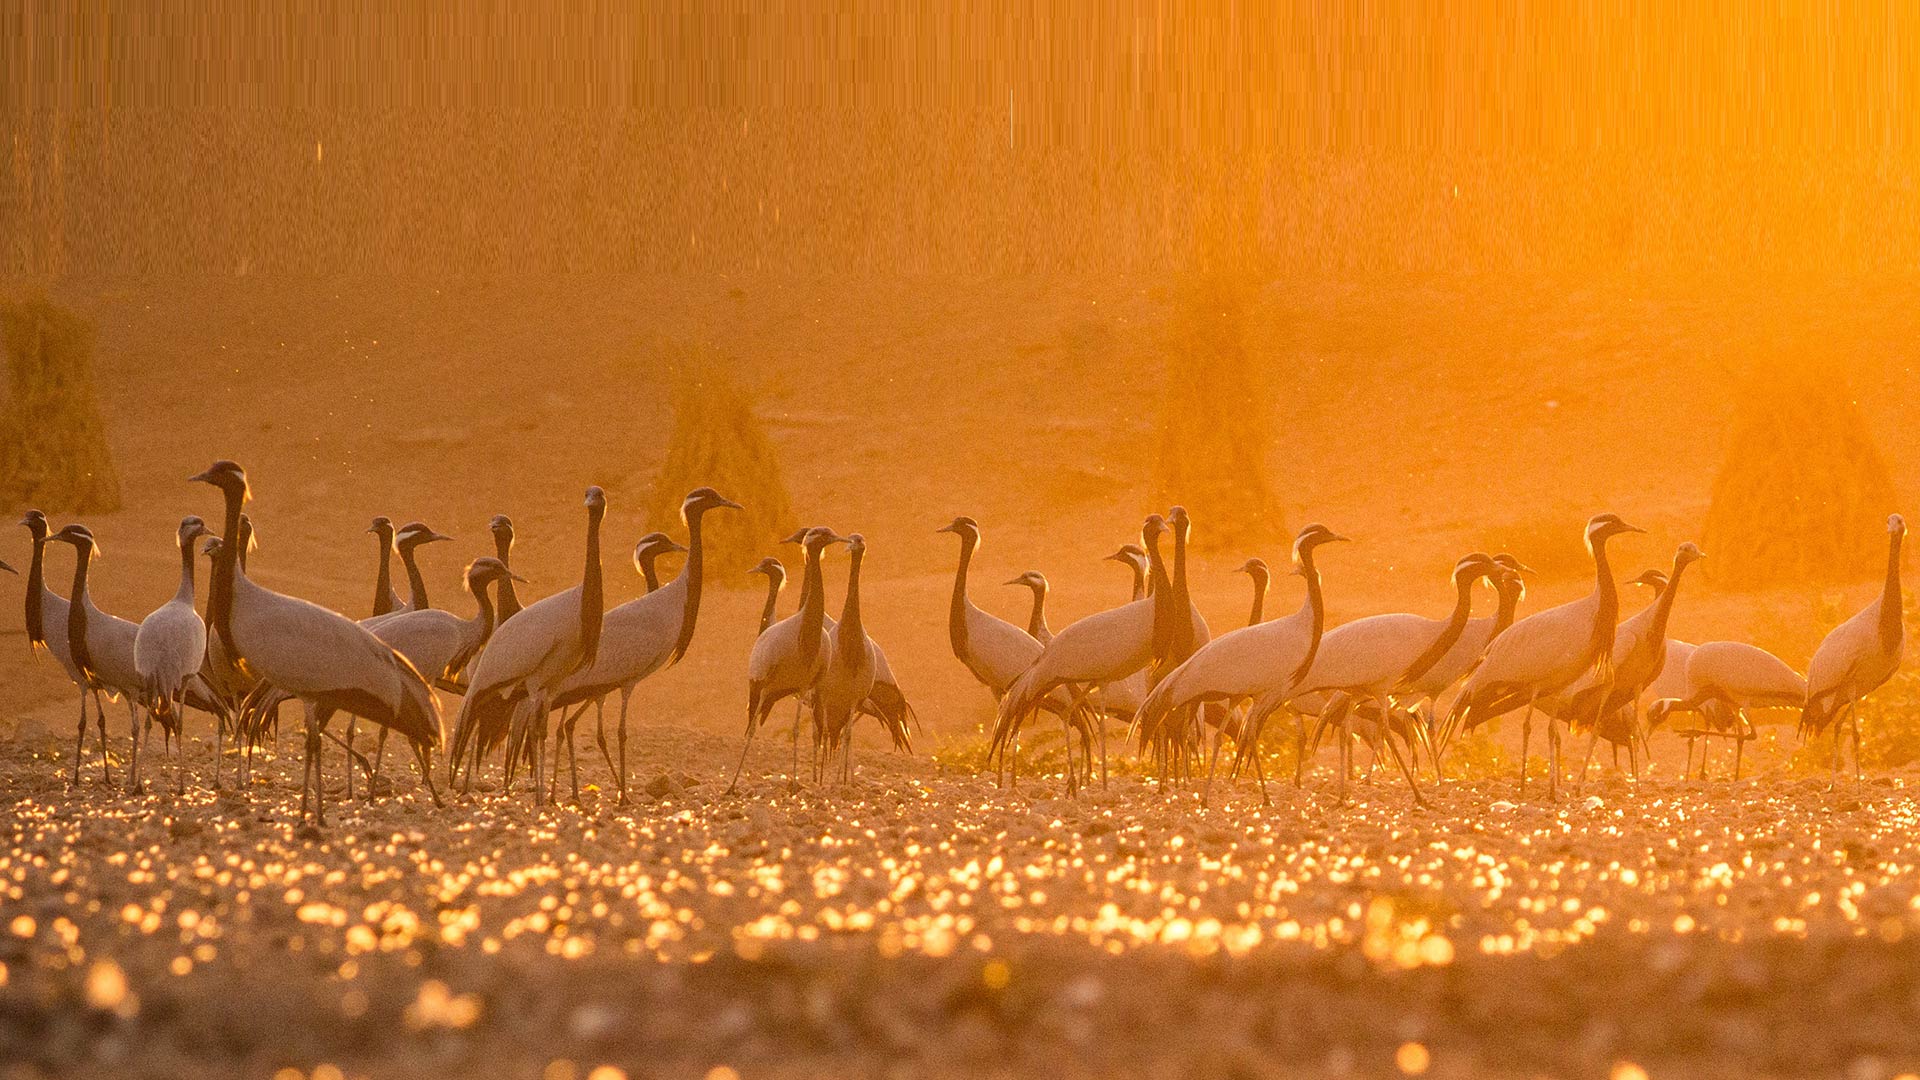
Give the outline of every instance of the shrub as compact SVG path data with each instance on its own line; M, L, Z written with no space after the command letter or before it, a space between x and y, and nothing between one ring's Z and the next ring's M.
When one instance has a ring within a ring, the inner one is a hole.
M666 461L653 486L647 514L653 529L684 534L679 509L687 491L706 485L742 505L743 511L716 513L706 519L705 540L709 574L738 577L795 529L795 514L782 477L775 448L754 411L751 396L733 376L731 362L700 346L685 347L672 375L676 415Z
M1749 588L1789 583L1857 581L1882 572L1885 516L1896 508L1891 478L1863 416L1840 377L1833 371L1785 363L1766 366L1752 375L1742 392L1722 468L1714 483L1703 543L1712 556L1704 571L1718 582Z
M94 395L92 359L93 327L83 317L41 299L0 304L0 333L8 363L10 401L0 420L0 495L9 505L30 505L76 513L108 513L120 507L119 481Z

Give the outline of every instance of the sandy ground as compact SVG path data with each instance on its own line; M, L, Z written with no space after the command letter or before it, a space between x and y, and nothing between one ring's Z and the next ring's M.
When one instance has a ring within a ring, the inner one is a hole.
M1515 801L1510 780L1449 783L1419 812L1399 784L1359 785L1349 806L1333 806L1324 767L1300 790L1276 784L1271 808L1243 785L1203 809L1192 790L1163 793L1131 776L1073 802L1044 780L1009 791L930 759L864 754L854 783L788 790L784 742L760 745L741 796L720 794L737 743L699 731L651 726L639 733L634 804L620 808L588 743L583 804L535 813L521 794L475 793L437 811L389 758L394 791L376 802L336 803L326 831L299 828L291 758L264 762L247 794L211 792L199 743L188 795L130 797L102 785L93 757L78 789L65 781L68 747L28 739L0 749L0 1056L9 1076L367 1076L584 1077L604 1065L634 1076L928 1076L1391 1076L1423 1067L1433 1076L1887 1076L1920 1066L1920 844L1910 777L1882 775L1827 791L1823 781L1595 783L1558 805Z

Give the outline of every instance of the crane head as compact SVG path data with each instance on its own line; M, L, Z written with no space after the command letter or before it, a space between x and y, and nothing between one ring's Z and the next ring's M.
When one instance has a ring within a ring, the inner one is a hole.
M1267 580L1270 576L1270 569L1263 559L1255 557L1247 559L1240 567L1235 569L1233 573L1245 573L1259 580Z
M1653 589L1657 595L1667 587L1669 580L1667 573L1657 569L1649 569L1636 577L1629 580L1625 584L1646 586Z
M748 572L754 574L763 574L776 583L776 588L783 587L786 577L784 566L777 558L769 556L764 558Z
M512 572L505 563L492 556L483 556L475 559L466 569L465 576L468 591L476 596L489 584L497 580L509 580L525 584L526 580Z
M189 478L189 482L207 483L220 489L231 497L236 491L243 502L251 498L250 490L244 469L234 461L222 459L216 462L206 470Z
M1683 542L1676 551L1675 560L1676 566L1684 566L1706 558L1705 554L1698 546L1691 542Z
M598 486L590 486L585 490L584 504L592 514L596 516L604 514L606 503L606 496L604 490Z
M1498 566L1491 557L1483 553L1476 552L1461 558L1456 564L1452 573L1453 580L1458 584L1469 584L1480 578L1490 578L1498 571Z
M969 516L961 515L954 518L951 523L936 529L936 533L952 533L977 543L981 535L978 523Z
M1349 538L1334 532L1323 524L1315 522L1303 527L1296 536L1292 553L1295 573L1301 573L1310 554L1316 548L1324 544L1338 542L1347 542Z
M836 535L831 528L823 526L815 526L805 530L801 544L810 553L818 553L833 543L845 541Z
M35 542L42 542L47 538L50 528L44 513L37 509L29 509L18 524L28 528Z
M209 531L202 519L197 516L190 515L182 519L177 534L177 544L182 548L190 550L193 542L201 536L207 535Z
M1603 513L1594 516L1588 523L1585 532L1586 543L1591 552L1597 544L1604 542L1609 537L1623 533L1644 533L1646 530L1627 523L1616 514Z
M1156 513L1148 516L1143 523L1142 530L1142 538L1145 545L1151 546L1168 531L1167 519Z
M836 541L847 545L851 554L860 556L865 550L865 541L863 535L857 532L843 537L836 537Z
M418 520L404 526L394 534L396 547L407 550L430 543L453 540L452 537L439 533Z
M1493 561L1500 566L1518 575L1536 574L1534 570L1509 553L1502 552L1493 556Z
M52 534L48 540L67 543L82 551L98 554L100 550L89 528L79 524L71 524Z
M1896 513L1889 516L1887 525L1889 534L1899 537L1905 537L1906 527L1903 516Z
M1047 592L1050 586L1048 581L1043 574L1037 571L1027 571L1003 584L1010 586L1024 586L1041 594Z
M683 501L681 509L681 519L684 524L709 510L719 508L742 509L741 505L726 498L710 487L699 487L688 493Z

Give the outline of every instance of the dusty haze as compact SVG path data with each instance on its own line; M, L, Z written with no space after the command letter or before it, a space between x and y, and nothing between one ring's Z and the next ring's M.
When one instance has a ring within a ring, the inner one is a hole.
M870 538L869 624L936 733L971 732L988 700L947 652L944 614L955 545L933 528L966 512L987 532L973 594L982 607L1022 620L1025 593L997 583L1032 568L1053 579L1055 628L1124 596L1125 573L1101 561L1152 508L1164 374L1188 281L1228 279L1246 297L1245 336L1265 391L1247 402L1290 526L1321 519L1360 541L1324 559L1332 617L1447 606L1450 563L1470 549L1507 547L1549 573L1533 604L1584 589L1579 526L1604 508L1653 530L1620 546L1623 577L1701 536L1737 393L1776 367L1829 372L1849 390L1903 497L1918 480L1913 359L1919 123L1899 92L1920 74L1903 17L1687 14L1614 18L1582 6L1531 22L1473 9L1372 19L1285 8L1195 25L1177 8L994 10L928 20L669 6L555 27L502 12L338 18L235 10L169 20L141 10L51 11L20 4L0 15L10 164L0 175L0 267L7 295L42 293L96 320L99 381L128 509L89 522L105 547L94 595L105 609L137 619L170 593L177 518L217 506L184 478L218 456L242 460L255 483L263 581L359 615L372 593L371 517L422 518L458 540L425 551L436 602L460 610L458 567L486 549L485 519L509 512L521 530L516 562L543 593L577 577L584 485L610 490L615 600L639 590L621 555L636 537L672 421L665 371L685 342L710 346L756 394L799 516ZM645 684L641 717L730 731L738 725L759 578L719 581L686 664ZM1873 586L1738 592L1690 578L1672 624L1682 638L1749 637L1801 667L1831 620ZM51 662L28 663L17 618L0 714L31 729L66 730L71 691ZM1280 547L1208 554L1194 577L1216 632L1245 618L1244 556L1286 559ZM1284 578L1268 610L1298 603L1298 583ZM18 611L20 581L5 579L0 609ZM0 549L22 564L25 532Z

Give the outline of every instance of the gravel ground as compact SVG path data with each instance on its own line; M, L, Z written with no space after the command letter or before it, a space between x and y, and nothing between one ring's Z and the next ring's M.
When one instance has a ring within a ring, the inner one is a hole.
M326 831L299 827L295 760L263 765L250 793L130 797L102 786L97 765L71 790L54 745L0 747L0 1075L462 1077L1117 1076L1835 1076L1874 1080L1920 1066L1920 852L1909 780L1882 776L1828 791L1823 780L1598 782L1558 805L1515 802L1512 781L1448 783L1418 812L1398 783L1360 784L1350 805L1332 805L1324 768L1302 792L1277 784L1272 808L1243 786L1209 808L1128 777L1071 802L1045 783L1007 792L929 761L870 755L854 783L788 791L783 742L764 746L743 796L720 795L733 747L722 737L652 728L639 738L633 806L591 789L580 806L533 812L526 798L476 793L435 811L388 756L397 791L374 803L339 804Z

